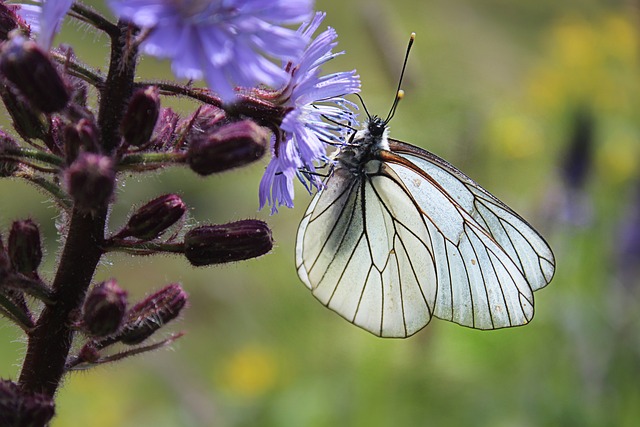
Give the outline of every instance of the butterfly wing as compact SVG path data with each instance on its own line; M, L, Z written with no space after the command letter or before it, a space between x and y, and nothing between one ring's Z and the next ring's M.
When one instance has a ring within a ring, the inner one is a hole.
M391 180L381 177L358 179L345 169L338 166L326 183L326 188L316 194L301 223L297 237L296 260L299 276L321 302L351 322L379 336L404 337L414 334L428 323L432 314L436 282L434 260L431 250L426 243L427 239L425 223L410 197Z
M555 270L555 260L552 250L540 234L518 214L459 170L443 159L427 151L406 143L390 139L390 148L396 154L405 158L422 170L438 184L443 191L448 192L455 203L466 212L495 240L517 265L534 292L545 286L552 280Z
M407 144L390 140L391 152L383 151L381 161L372 160L366 167L373 172L359 179L339 166L326 183L327 187L316 195L308 209L298 231L296 257L299 276L321 302L353 323L379 336L407 337L422 328L434 316L479 329L494 329L528 323L533 316L533 290L543 287L550 281L554 270L553 254L539 234L512 210L445 161L430 153Z
M431 153L408 144L390 139L390 147L394 155L408 161L411 167L407 167L403 162L389 162L427 217L432 218L431 222L438 225L440 232L434 240L434 252L438 269L438 281L434 315L440 318L480 329L492 329L526 324L533 316L533 291L546 286L552 278L555 270L555 261L551 249L541 236L523 219L507 206L449 163ZM440 225L448 223L438 218L440 206L454 207L456 211L447 213L447 219L453 228ZM435 192L445 198L436 206L431 199Z

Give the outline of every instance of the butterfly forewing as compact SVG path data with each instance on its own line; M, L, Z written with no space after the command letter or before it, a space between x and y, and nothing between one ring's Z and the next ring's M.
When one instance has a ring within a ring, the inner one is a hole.
M523 273L532 289L537 290L547 285L552 279L555 268L555 261L551 249L541 236L522 218L502 202L449 163L429 152L399 141L390 139L390 145L393 152L407 159L437 182L468 214L472 216L483 229L489 233L492 237L513 260Z

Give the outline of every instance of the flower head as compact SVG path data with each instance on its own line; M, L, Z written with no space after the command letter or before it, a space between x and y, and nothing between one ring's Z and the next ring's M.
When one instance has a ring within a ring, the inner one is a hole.
M31 3L42 3L42 6L33 4L21 4L18 12L20 16L28 22L33 32L37 34L37 41L40 46L47 50L51 47L55 34L60 30L60 26L65 16L72 4L74 0L32 0Z
M121 18L126 19L144 28L153 29L142 45L143 51L150 55L171 59L173 72L178 78L205 79L210 88L226 101L234 100L234 85L249 87L261 84L277 87L286 82L287 73L269 59L289 60L298 56L302 52L307 41L294 31L279 25L300 22L310 16L312 0L275 0L268 2L261 0L109 0L112 10Z
M267 204L271 205L272 213L277 212L277 207L281 205L293 207L294 194L293 179L296 175L309 191L322 185L315 173L315 164L319 161L326 161L326 144L342 144L347 128L336 123L352 122L355 118L353 112L345 107L354 105L345 100L342 96L358 92L360 88L360 80L355 71L343 72L320 76L320 66L341 53L333 53L332 49L336 46L337 33L329 27L311 42L297 63L290 63L285 67L289 74L289 82L280 93L280 101L287 112L282 121L279 134L272 141L272 158L261 181L259 190L260 208ZM326 15L318 12L311 22L302 26L298 31L299 35L306 38L311 36L318 28Z

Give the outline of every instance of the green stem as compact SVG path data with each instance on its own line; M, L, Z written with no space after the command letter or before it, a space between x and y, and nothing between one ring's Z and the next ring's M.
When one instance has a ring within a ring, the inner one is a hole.
M167 95L175 95L188 97L201 102L218 107L222 107L223 104L221 99L213 95L209 90L202 88L194 88L187 86L183 86L166 82L154 81L144 81L136 83L136 86L140 87L155 86L159 88L162 94Z
M163 166L169 163L182 163L185 161L186 157L184 153L136 153L125 155L119 162L117 168L119 171L147 169L153 169L157 167Z
M118 37L120 33L118 27L94 10L81 3L77 2L72 5L70 15L99 29L108 34L111 38Z
M160 252L181 254L184 253L184 245L182 242L174 243L150 242L143 243L139 242L131 242L120 240L112 240L104 248L106 252L123 252L135 255L147 255Z
M4 295L0 293L0 314L4 315L15 323L27 332L34 326L32 320L18 307L8 298Z
M22 173L17 176L26 180L50 194L54 199L65 211L70 212L73 206L72 201L66 192L63 191L59 184L57 184L43 177L36 175L26 173Z
M74 58L60 52L52 51L50 53L53 58L58 62L65 65L68 72L71 76L77 77L89 83L95 87L101 88L104 84L105 76L98 72L99 71L92 70L86 65L75 61Z
M58 156L41 150L31 148L19 147L14 148L8 148L3 151L2 156L8 158L19 161L23 159L29 159L44 163L60 168L64 165L64 160Z

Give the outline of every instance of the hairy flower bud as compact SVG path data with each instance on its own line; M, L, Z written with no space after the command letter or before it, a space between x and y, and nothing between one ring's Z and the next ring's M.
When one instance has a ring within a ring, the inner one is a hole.
M159 89L153 85L144 89L140 89L133 94L121 123L121 132L126 143L133 146L139 147L149 142L158 119L160 108Z
M122 232L119 233L118 237L133 237L142 240L150 240L159 237L165 230L173 225L182 218L186 211L186 205L178 195L174 194L168 194L159 197L151 201L137 210L131 217Z
M69 193L73 198L78 208L85 212L93 212L97 209L104 206L111 198L113 194L115 186L115 172L113 166L112 160L108 157L92 153L81 153L78 157L65 172L66 185Z
M184 242L185 256L193 266L201 266L243 260L257 257L267 253L273 248L273 241L271 231L265 222L258 220L242 220L235 222L219 225L202 226L189 231L185 236Z
M187 158L188 163L193 171L201 175L207 175L242 166L260 159L264 154L269 141L269 132L249 119L220 126L211 133L201 135L197 138L193 138L190 142Z
M11 90L7 86L0 85L0 95L8 113L11 117L13 126L19 135L26 140L35 139L44 139L47 132L47 121L43 114L35 110Z
M150 336L167 323L177 317L187 302L187 295L179 284L171 284L156 292L137 304L129 310L126 321L121 331L117 337L121 342L131 345L139 344Z
M84 304L83 313L83 324L85 328L92 336L101 337L113 334L119 330L122 324L126 310L127 302L127 292L120 288L115 279L110 279L95 286L88 294Z
M180 119L179 115L170 108L162 108L154 130L155 136L154 135L153 147L157 150L164 151L166 148L172 146L176 137L176 130Z
M0 71L4 77L14 85L33 107L45 113L52 113L63 109L69 101L69 95L62 79L46 54L38 47L36 43L21 36L17 36L4 43L0 55Z
M27 426L42 426L47 425L55 413L53 400L49 397L43 394L24 391L19 385L11 381L0 379L0 426L20 427Z
M8 5L3 2L0 5L0 41L4 41L7 40L10 32L16 29L21 29L24 33L28 33L28 25L16 12L18 5Z
M80 362L93 363L97 362L100 358L100 353L96 347L94 342L89 342L82 347L78 353L77 357Z
M8 151L19 148L18 143L12 138L1 130L0 131L0 177L8 177L12 175L18 168L18 164L17 162L7 158L3 158L3 155Z
M99 131L95 123L87 119L81 119L76 123L65 126L64 131L64 147L66 160L70 164L75 160L80 152L90 152L95 153L99 151Z
M42 259L42 251L41 246L40 233L37 224L33 221L28 219L13 222L8 239L8 252L13 266L16 271L25 274L29 274L35 272L38 268Z

